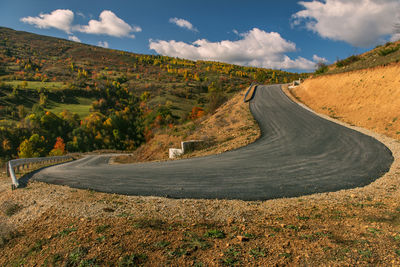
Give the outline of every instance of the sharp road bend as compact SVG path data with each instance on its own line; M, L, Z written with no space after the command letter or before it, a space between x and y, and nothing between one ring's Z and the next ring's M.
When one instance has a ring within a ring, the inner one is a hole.
M149 196L161 196L175 198L237 199L246 200L263 200L287 197L292 197L364 186L372 182L388 171L393 161L392 152L377 140L353 130L324 119L305 109L288 98L278 85L258 86L254 97L250 102L250 110L258 122L262 132L261 138L246 147L221 154L203 157L170 161L133 164L108 165L110 155L90 156L71 162L43 169L33 174L31 179L53 184L67 185L72 187L119 194Z

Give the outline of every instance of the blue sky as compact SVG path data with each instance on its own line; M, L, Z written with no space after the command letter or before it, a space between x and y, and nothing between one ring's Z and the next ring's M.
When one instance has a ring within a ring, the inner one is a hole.
M1 0L0 5L0 26L78 41L88 44L106 46L110 48L145 54L160 54L195 59L215 60L237 64L295 71L312 71L317 61L333 62L337 59L364 52L381 43L398 39L399 35L393 33L395 23L400 22L400 0L338 0L312 1L308 0L303 2L288 0L280 1L244 0L214 0L192 1L170 0L123 1L119 0L107 1L71 0L65 1L49 0Z

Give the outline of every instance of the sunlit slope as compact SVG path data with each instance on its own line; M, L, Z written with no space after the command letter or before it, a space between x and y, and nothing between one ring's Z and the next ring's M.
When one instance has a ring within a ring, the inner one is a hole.
M317 112L338 118L348 123L370 129L376 132L384 134L396 139L400 140L400 63L395 63L390 65L344 73L331 75L326 75L308 79L300 86L292 90L294 95L307 105Z

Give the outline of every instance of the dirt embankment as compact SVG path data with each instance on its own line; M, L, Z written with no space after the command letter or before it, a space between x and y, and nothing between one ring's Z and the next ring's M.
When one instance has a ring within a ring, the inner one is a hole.
M350 72L346 73L322 76L315 78L308 79L300 86L292 90L292 93L295 97L315 111L346 122L350 124L373 130L375 132L381 133L396 139L400 140L400 63L387 66Z
M260 137L260 129L250 112L248 103L244 103L243 100L246 90L244 90L235 95L234 97L222 105L215 113L188 123L184 125L175 127L156 134L149 142L140 147L130 156L119 156L114 161L118 163L129 163L150 161L163 160L168 160L168 148L180 148L181 141L192 140L205 140L205 148L182 156L184 158L216 154L242 147L251 143Z

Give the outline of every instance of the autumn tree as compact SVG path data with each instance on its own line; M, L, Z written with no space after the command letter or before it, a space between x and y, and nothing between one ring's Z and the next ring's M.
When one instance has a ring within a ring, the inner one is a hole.
M65 154L65 145L64 141L61 137L57 137L56 142L53 149L50 151L49 155L52 156L61 156Z
M205 112L203 108L195 106L196 107L193 107L190 115L190 119L195 120L203 116L204 116Z
M21 158L28 158L35 157L44 156L44 149L45 141L43 136L39 136L38 134L33 134L29 139L25 139L20 145L18 149L18 157Z

